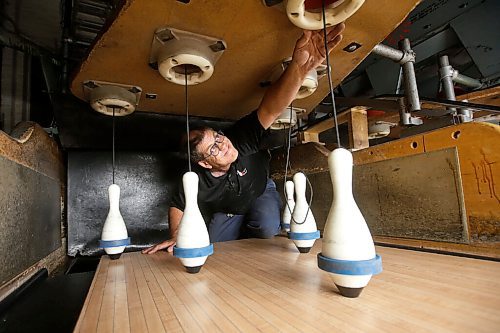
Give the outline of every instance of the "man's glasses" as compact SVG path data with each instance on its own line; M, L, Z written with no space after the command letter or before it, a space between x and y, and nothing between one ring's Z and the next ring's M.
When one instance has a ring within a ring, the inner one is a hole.
M210 146L209 151L209 155L204 158L207 159L212 156L214 156L214 157L218 155L220 151L220 148L218 144L222 143L224 141L224 137L225 137L222 131L217 131L219 132L214 132L214 143Z

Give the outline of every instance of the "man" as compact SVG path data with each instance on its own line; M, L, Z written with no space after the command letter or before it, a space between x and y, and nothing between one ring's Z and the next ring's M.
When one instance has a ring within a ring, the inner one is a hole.
M263 151L259 151L260 140L264 132L293 100L308 72L317 67L326 59L323 31L304 31L301 37L296 43L291 62L281 77L266 92L258 109L235 123L226 136L209 128L202 128L190 131L189 140L192 151L190 159L200 167L193 169L200 177L198 200L199 207L204 215L211 215L208 227L211 242L232 240L244 237L270 238L278 233L280 221L280 199L273 181L268 178L269 158ZM143 253L150 254L166 248L171 253L176 242L176 236L184 205L184 198L182 190L173 198L169 213L169 218L171 238L144 250ZM341 24L327 29L327 44L330 51L340 43L345 25Z

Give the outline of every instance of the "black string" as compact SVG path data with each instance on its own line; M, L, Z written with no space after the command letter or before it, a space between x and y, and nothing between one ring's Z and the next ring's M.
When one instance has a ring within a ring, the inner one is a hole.
M287 208L290 213L291 217L291 222L295 222L296 224L301 225L305 223L307 219L309 213L312 202L313 196L313 189L311 184L309 180L306 175L306 180L309 186L311 193L310 199L308 205L308 209L304 218L303 222L297 222L293 217L293 212L290 207L288 203L288 199L286 189L287 173L288 169L292 170L291 163L289 158L291 145L292 118L293 106L291 102L290 106L289 127L288 136L288 140L284 140L287 145L287 149L285 167L285 173L283 185L283 191L285 199L285 203ZM284 123L284 127L286 126Z
M115 183L115 107L112 107L113 111L112 120L112 179L114 185Z
M186 118L186 122L187 140L188 160L189 173L190 171L191 173L191 161L190 157L191 157L190 147L189 132L190 134L189 123L189 119L188 98L188 94L187 73L187 65L184 65L185 83L185 100Z
M291 103L290 105L290 124L287 139L289 140L285 140L286 146L287 144L287 149L285 167L285 173L283 185L283 191L285 199L286 206L292 216L292 212L293 213L288 203L288 199L286 190L287 174L288 169L289 167L291 172L291 167L289 158L290 152L291 142L292 114L293 108ZM284 130L287 124L283 124Z
M322 7L323 25L323 29L325 49L326 54L327 70L328 80L330 93L332 101L333 109L334 121L335 125L335 129L337 141L338 146L341 147L338 125L336 107L335 103L333 90L331 76L331 69L329 59L326 26L325 1L325 0L322 0Z

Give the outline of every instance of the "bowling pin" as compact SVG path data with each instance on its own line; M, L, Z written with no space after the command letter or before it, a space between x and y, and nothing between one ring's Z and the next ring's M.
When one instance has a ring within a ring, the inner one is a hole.
M286 181L285 186L285 199L286 199L282 220L283 224L283 228L286 232L290 232L290 227L291 217L295 206L294 193L294 185L293 181Z
M102 247L112 260L118 259L124 251L126 246L130 244L130 239L127 232L126 226L119 210L120 188L117 184L111 184L108 189L110 206L110 209L104 224L100 242L100 247Z
M320 235L316 225L315 219L306 198L306 176L302 173L299 172L294 175L293 180L295 191L295 197L296 201L291 220L289 238L293 241L300 253L308 253L315 242L315 241Z
M198 273L209 255L213 253L213 246L210 242L206 225L198 206L197 200L198 192L198 185L199 179L197 174L193 172L186 172L183 177L183 184L185 196L185 208L179 226L176 244L174 248L174 256L178 257L186 269L188 273Z
M322 269L332 273L332 279L342 295L351 298L358 297L373 275L381 272L382 268L380 256L376 255L373 240L365 220L354 199L352 191L352 178L353 158L351 152L345 149L339 148L329 153L328 162L333 189L333 198L331 207L325 224L322 247L322 251L318 256L318 266Z

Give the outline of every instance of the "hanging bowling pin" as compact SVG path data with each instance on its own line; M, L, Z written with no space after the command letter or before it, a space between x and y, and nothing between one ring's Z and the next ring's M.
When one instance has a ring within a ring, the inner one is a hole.
M193 172L186 172L183 177L183 184L185 196L185 208L179 226L176 243L173 254L180 259L181 262L185 267L188 273L198 273L209 255L213 254L213 244L210 244L209 236L206 225L198 206L197 201L199 179L197 174Z
M300 253L308 253L314 244L316 239L320 237L313 214L306 199L306 176L302 173L299 172L294 175L293 180L295 191L295 197L296 201L291 220L290 227L289 239L293 240L293 241Z
M285 196L286 200L282 219L283 224L283 228L286 232L290 232L290 225L292 214L294 210L295 205L294 196L294 185L293 181L286 181L285 186Z
M376 255L373 240L365 220L354 199L352 191L352 179L353 157L347 149L337 148L329 154L328 161L333 189L333 201L325 224L322 247L322 252L318 254L318 267L333 274L332 278L339 291L343 296L353 298L358 297L373 275L382 272L381 256Z
M126 246L130 244L130 239L127 232L126 226L119 210L120 188L117 184L111 184L108 189L109 195L110 209L104 224L100 242L100 247L103 248L112 260L119 259Z

